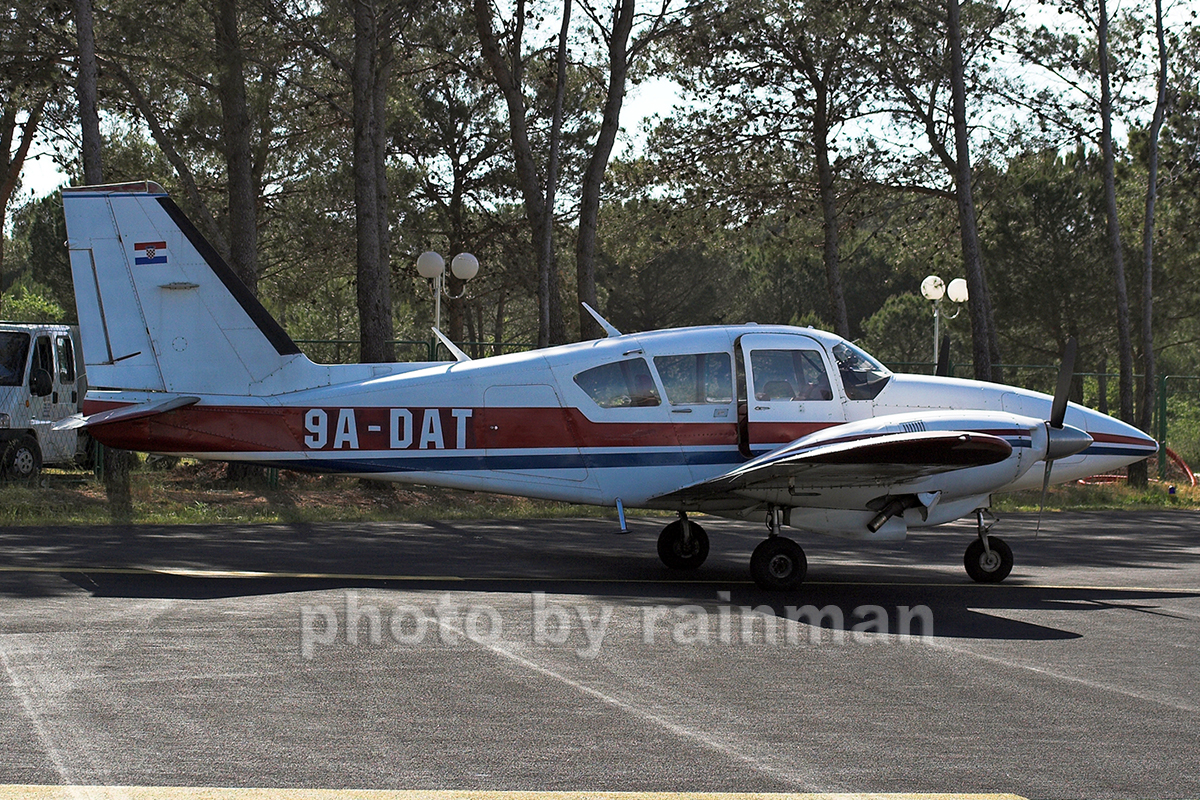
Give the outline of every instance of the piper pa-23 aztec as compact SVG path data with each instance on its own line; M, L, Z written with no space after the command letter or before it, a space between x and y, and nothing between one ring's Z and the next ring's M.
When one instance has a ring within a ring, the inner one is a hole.
M81 415L66 424L85 427L103 444L129 449L614 507L625 531L625 508L669 509L679 513L657 540L660 558L671 569L696 569L708 556L708 536L688 512L766 521L769 536L754 550L750 565L754 580L766 590L798 587L808 568L802 548L778 532L784 526L866 540L902 541L909 528L931 527L974 513L979 527L964 556L967 572L978 582L1001 582L1012 569L1012 550L989 532L991 495L1079 479L1128 465L1156 453L1156 441L1109 416L1066 402L1074 350L1069 345L1055 397L1001 385L942 377L894 374L852 343L814 329L749 324L622 334L589 309L607 332L605 339L472 360L443 338L456 362L318 365L307 358L158 185L145 183L63 189L72 270L89 387Z

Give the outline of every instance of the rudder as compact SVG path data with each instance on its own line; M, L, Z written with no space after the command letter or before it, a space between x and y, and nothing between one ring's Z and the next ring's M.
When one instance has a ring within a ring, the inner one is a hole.
M90 385L98 388L204 394L257 395L302 388L286 379L290 367L312 366L293 341L250 292L159 185L148 181L131 184L64 188L63 196L73 277L84 355Z

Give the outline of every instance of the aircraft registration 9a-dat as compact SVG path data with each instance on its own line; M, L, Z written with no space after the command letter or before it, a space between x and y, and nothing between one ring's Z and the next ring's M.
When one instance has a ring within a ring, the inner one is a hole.
M1156 453L1155 440L1113 418L1066 401L1074 352L1068 348L1055 397L1006 386L944 377L894 374L852 343L816 329L746 324L622 334L596 315L609 335L603 339L471 361L450 344L456 362L320 365L309 360L158 185L145 183L63 189L69 248L89 387L82 414L73 420L106 446L615 507L624 530L624 508L670 509L679 514L661 533L657 551L668 568L697 569L708 555L708 536L688 512L766 520L768 535L751 557L751 573L763 589L789 589L801 584L808 566L801 547L778 533L785 526L860 539L903 540L909 528L936 526L974 513L979 528L965 555L966 570L976 581L997 582L1009 575L1012 550L989 532L991 495L1074 480L1127 465Z

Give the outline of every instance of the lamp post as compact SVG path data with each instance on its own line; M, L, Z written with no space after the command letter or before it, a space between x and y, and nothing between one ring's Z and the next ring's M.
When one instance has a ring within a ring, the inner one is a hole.
M946 297L956 304L962 304L968 300L968 291L966 281L961 278L956 278L947 286L940 277L931 274L923 280L920 287L921 292L924 297L932 302L934 319L933 360L936 364L938 360L940 334L941 302ZM961 305L947 319L956 318L961 311Z
M441 301L444 290L445 260L439 253L427 251L419 255L416 261L417 272L423 277L433 281L435 298L435 328L440 331L441 315ZM479 267L478 259L472 254L464 252L456 255L451 261L451 271L454 276L465 282L470 280L477 275ZM463 291L457 295L447 294L450 299L459 299L466 295L465 285ZM436 346L432 339L430 350L431 359Z

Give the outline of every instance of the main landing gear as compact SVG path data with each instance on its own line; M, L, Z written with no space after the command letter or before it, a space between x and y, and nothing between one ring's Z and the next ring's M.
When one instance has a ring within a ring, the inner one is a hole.
M752 577L760 588L773 591L793 589L801 584L807 572L807 560L802 548L793 540L777 535L782 522L780 509L771 506L767 516L768 538L758 545L752 555L750 565ZM689 570L699 568L709 553L709 538L701 526L689 520L685 512L679 512L679 519L663 528L658 541L658 553L663 563L672 569Z
M1009 575L1013 566L1013 555L1010 547L1000 538L988 535L988 531L996 520L989 515L985 520L985 510L979 509L976 513L979 538L969 545L964 556L964 563L967 573L973 580L983 583L999 583Z

